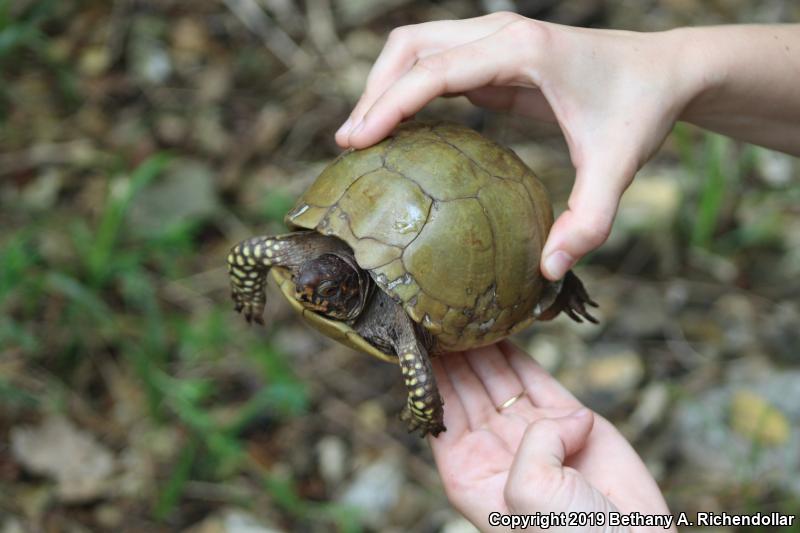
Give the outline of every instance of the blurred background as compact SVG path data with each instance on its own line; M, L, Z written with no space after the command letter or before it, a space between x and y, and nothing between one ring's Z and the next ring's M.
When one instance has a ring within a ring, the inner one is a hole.
M275 291L270 293L266 327L249 327L231 309L223 261L229 247L248 235L283 231L282 216L337 151L332 134L347 116L391 27L505 10L565 24L654 31L689 24L798 21L800 4L791 0L502 0L425 2L410 0L157 0L72 1L0 0L0 526L0 533L36 531L189 531L194 533L304 531L465 533L473 530L446 503L426 442L408 433L396 417L406 398L397 368L335 345L300 323ZM800 499L800 166L796 159L680 125L626 194L611 240L577 269L600 306L600 326L577 325L565 318L536 326L514 339L591 407L612 420L635 445L663 489L673 511L798 512ZM572 183L573 172L557 129L482 111L457 98L434 102L421 116L464 122L514 149L545 180L559 213Z

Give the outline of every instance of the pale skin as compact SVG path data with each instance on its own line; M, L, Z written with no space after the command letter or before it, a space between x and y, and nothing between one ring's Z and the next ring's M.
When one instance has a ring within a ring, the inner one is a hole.
M754 25L684 28L655 33L574 28L528 19L512 13L497 13L473 19L432 22L394 29L369 75L363 95L335 137L340 147L364 148L381 140L401 121L414 115L433 99L446 95L465 95L474 105L558 124L564 136L577 174L566 210L558 216L543 250L541 270L548 279L559 280L580 258L603 243L608 237L620 198L640 168L654 155L677 120L791 154L800 156L800 25ZM430 442L450 501L479 528L489 530L487 516L492 511L521 513L618 510L622 512L668 513L664 498L639 457L610 423L587 410L529 357L504 342L497 346L442 357L433 364L444 401L446 432ZM494 408L524 389L526 395L500 414Z
M492 528L488 521L489 513L519 514L617 511L621 513L668 514L669 510L656 483L632 447L608 421L582 406L578 400L526 354L506 340L492 346L447 355L434 360L434 368L445 405L444 418L447 431L429 440L449 501L481 531L506 531L503 527ZM607 527L579 528L591 533L649 530ZM496 407L522 390L527 393L507 408L498 411ZM546 531L572 531L576 528L551 528ZM651 531L665 531L662 527Z
M601 245L608 237L620 198L639 168L655 153L677 120L683 120L733 137L800 156L800 99L796 84L800 76L800 25L753 25L688 28L652 33L576 28L528 19L512 13L496 13L472 19L432 22L394 29L370 73L363 95L336 136L339 146L362 148L380 141L402 120L412 116L437 96L463 94L477 106L516 113L539 121L557 122L565 138L577 176L566 209L556 220L543 251L541 270L550 280L560 279L583 255Z

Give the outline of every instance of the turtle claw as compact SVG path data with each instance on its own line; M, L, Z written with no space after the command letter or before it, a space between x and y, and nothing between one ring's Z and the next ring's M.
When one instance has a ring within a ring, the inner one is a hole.
M423 438L429 434L436 438L441 432L446 431L446 428L441 421L433 420L425 420L415 417L407 404L400 413L400 419L407 424L408 429L408 433L414 433L419 432L419 436Z
M564 278L564 284L559 299L564 298L561 310L569 317L576 322L581 323L585 320L595 324L599 323L597 319L588 311L587 306L598 308L598 304L589 296L583 284L577 276L570 271Z
M549 305L543 311L534 313L535 318L542 321L554 319L561 311L576 322L581 323L585 320L592 323L597 324L598 320L588 311L587 306L594 307L599 307L597 303L590 298L581 280L570 270L561 281L553 284L558 292L551 304L548 298L545 298L545 305Z
M248 324L257 323L264 326L263 312L265 306L265 302L253 301L247 299L246 295L234 291L232 294L232 298L235 303L234 308L237 313L242 314Z

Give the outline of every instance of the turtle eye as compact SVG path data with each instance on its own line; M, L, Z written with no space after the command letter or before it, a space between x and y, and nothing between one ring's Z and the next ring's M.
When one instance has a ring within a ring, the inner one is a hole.
M319 296L326 298L333 296L337 290L337 286L334 282L330 281L324 281L319 284L316 291Z

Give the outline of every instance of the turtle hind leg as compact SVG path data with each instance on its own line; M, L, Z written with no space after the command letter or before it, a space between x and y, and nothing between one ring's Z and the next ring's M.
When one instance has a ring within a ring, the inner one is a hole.
M595 324L599 322L588 311L587 306L598 307L598 304L591 299L580 279L570 270L563 279L552 287L557 287L558 293L550 306L546 310L535 316L537 320L544 321L554 319L559 313L563 312L573 320L577 322L582 323L584 319Z
M272 266L295 268L307 260L326 252L340 249L344 245L335 238L323 236L312 231L301 231L282 235L254 237L241 241L232 248L226 258L231 285L231 295L235 305L235 310L243 315L247 321L263 324L262 314L266 303L266 276Z
M584 319L592 323L597 324L598 320L591 315L587 308L589 306L597 308L598 304L591 299L580 279L570 270L565 276L563 286L556 303L561 302L561 310L565 313L573 320L579 323L583 322Z
M407 423L410 432L419 431L423 438L429 433L435 437L446 430L443 421L443 403L439 393L427 351L415 340L400 346L397 354L406 387L408 391L407 403L400 415L401 420Z

